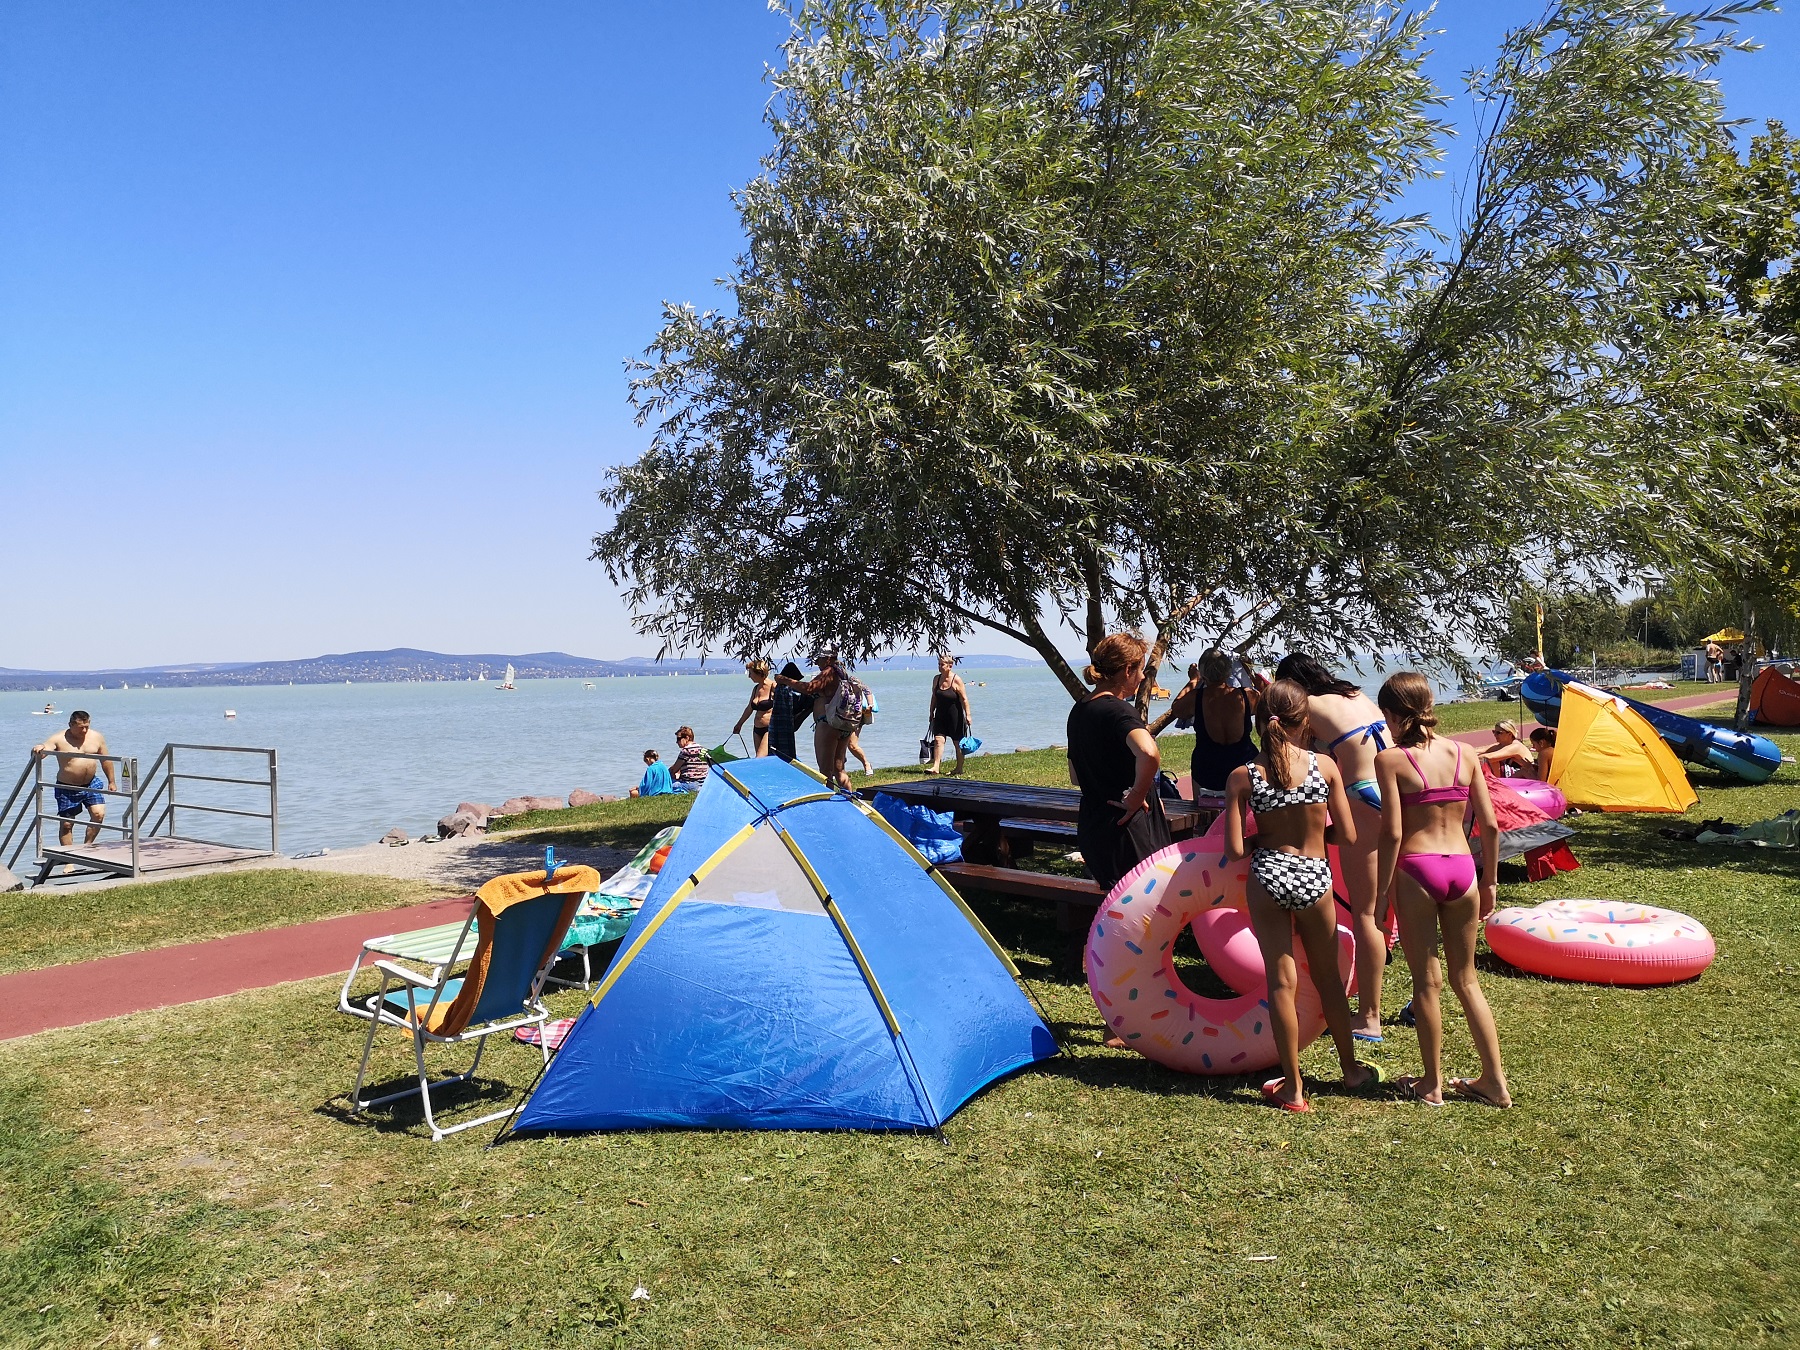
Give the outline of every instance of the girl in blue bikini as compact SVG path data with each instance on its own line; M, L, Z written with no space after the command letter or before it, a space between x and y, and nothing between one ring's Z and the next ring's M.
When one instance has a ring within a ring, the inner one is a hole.
M1397 1080L1422 1103L1441 1107L1445 1092L1498 1107L1511 1105L1494 1020L1476 977L1475 956L1480 922L1496 905L1498 823L1478 759L1458 742L1436 737L1432 691L1424 675L1401 671L1387 680L1377 696L1395 747L1376 756L1376 770L1384 804L1380 839L1378 883L1383 890L1394 885L1403 948L1412 974L1414 1011L1424 1073ZM1441 972L1438 951L1440 929L1450 983L1463 1008L1481 1065L1480 1077L1444 1079L1442 1069ZM1463 824L1470 809L1485 842L1479 876Z
M1297 681L1309 694L1309 718L1315 747L1332 755L1347 786L1356 842L1340 845L1340 867L1352 916L1359 1001L1351 1032L1356 1039L1377 1044L1382 1042L1381 989L1388 951L1385 906L1378 904L1389 892L1377 889L1376 849L1381 819L1381 800L1374 769L1376 754L1387 747L1387 727L1378 707L1355 684L1339 678L1308 654L1292 653L1277 665L1276 678Z

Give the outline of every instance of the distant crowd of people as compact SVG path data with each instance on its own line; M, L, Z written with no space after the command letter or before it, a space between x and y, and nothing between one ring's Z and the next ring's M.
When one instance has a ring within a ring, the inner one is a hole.
M753 685L749 697L730 734L741 738L747 722L752 733L746 747L751 757L775 756L791 763L800 757L800 735L810 717L813 758L822 777L846 791L852 786L846 763L855 758L865 776L874 770L858 735L881 711L874 692L842 661L836 649L824 648L813 656L816 673L809 678L792 660L775 670L772 662L759 658L746 663L744 672ZM938 773L947 740L954 747L956 774L963 770L966 741L973 724L966 686L954 670L955 658L944 654L933 682L927 723L933 747L927 772ZM633 797L697 790L704 781L711 756L695 742L693 728L684 726L677 730L678 756L672 769L662 766L657 749L644 751L645 773Z
M1196 734L1189 768L1194 792L1225 796L1227 857L1250 859L1249 915L1270 976L1270 1013L1283 1073L1265 1087L1270 1103L1295 1112L1309 1109L1298 1065L1295 943L1305 950L1347 1085L1358 1086L1382 1075L1356 1058L1356 1044L1382 1041L1381 988L1388 955L1389 896L1408 957L1424 1073L1400 1082L1423 1102L1441 1104L1446 1092L1505 1106L1510 1102L1494 1024L1477 981L1474 959L1479 923L1494 908L1498 849L1484 849L1478 866L1463 827L1466 813L1483 837L1497 837L1489 777L1549 776L1556 732L1540 726L1523 744L1512 720L1495 723L1492 744L1476 752L1438 733L1431 686L1423 675L1405 671L1387 679L1375 701L1307 653L1292 653L1266 675L1243 656L1216 649L1205 652L1172 702L1171 716ZM1149 646L1134 633L1113 633L1095 645L1084 677L1094 690L1068 712L1066 748L1070 779L1081 795L1075 840L1088 873L1106 890L1171 841L1158 742L1136 706ZM832 649L823 649L809 677L795 663L747 662L750 696L731 731L750 729L749 753L795 761L810 717L813 758L824 780L849 791L848 759L870 768L857 736L879 711L873 694ZM967 685L944 655L931 682L921 759L925 772L962 771L974 721ZM709 757L683 725L671 767L650 749L638 795L696 791L708 775ZM1443 1076L1439 989L1446 980L1462 1005L1482 1068L1472 1080ZM1356 1008L1338 978L1329 845L1337 847L1353 925Z

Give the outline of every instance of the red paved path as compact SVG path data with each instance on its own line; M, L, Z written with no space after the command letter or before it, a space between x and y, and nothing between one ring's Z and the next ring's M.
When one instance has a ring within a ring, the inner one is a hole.
M472 898L465 895L397 909L332 918L303 924L0 976L0 1040L330 974L347 972L365 938L456 920L466 915Z

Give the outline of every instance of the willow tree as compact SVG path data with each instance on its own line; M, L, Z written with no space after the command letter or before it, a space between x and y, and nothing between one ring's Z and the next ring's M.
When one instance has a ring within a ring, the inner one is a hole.
M1721 138L1718 94L1704 78L1744 6L1671 16L1651 2L1572 6L1510 36L1492 70L1471 77L1487 111L1463 214L1438 232L1399 205L1446 137L1441 97L1420 70L1421 18L1382 4L1176 0L982 0L934 4L801 0L770 108L774 147L737 201L747 241L719 312L672 305L632 388L652 445L601 493L615 517L594 545L645 631L677 649L760 651L793 639L831 641L857 655L896 645L937 646L985 627L1033 647L1078 691L1055 640L1064 621L1091 645L1109 625L1151 624L1159 650L1201 637L1242 647L1272 636L1343 651L1395 644L1450 660L1545 544L1618 551L1651 519L1694 508L1684 469L1717 452L1756 354L1695 322L1669 323L1670 257L1705 195L1693 167Z
M1717 493L1728 505L1701 532L1653 534L1644 555L1704 607L1731 612L1755 651L1761 637L1793 629L1800 618L1800 270L1800 146L1778 122L1750 140L1741 158L1735 145L1712 156L1700 167L1712 186L1712 210L1690 254L1710 270L1706 285L1696 287L1678 317L1708 328L1722 321L1748 349L1774 355L1776 375L1763 383L1742 417L1737 452L1714 465ZM1741 727L1747 720L1754 662L1743 663L1735 718Z

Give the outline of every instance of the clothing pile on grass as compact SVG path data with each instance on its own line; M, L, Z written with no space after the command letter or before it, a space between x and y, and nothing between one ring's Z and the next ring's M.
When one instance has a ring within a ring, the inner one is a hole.
M1666 836L1704 844L1719 844L1763 848L1800 848L1800 809L1792 809L1774 818L1743 825L1733 824L1720 819L1705 821L1697 826L1679 827L1662 831Z
M955 828L953 813L935 811L930 806L909 804L889 794L877 792L872 803L874 809L931 864L941 864L960 861L962 857L962 837Z

